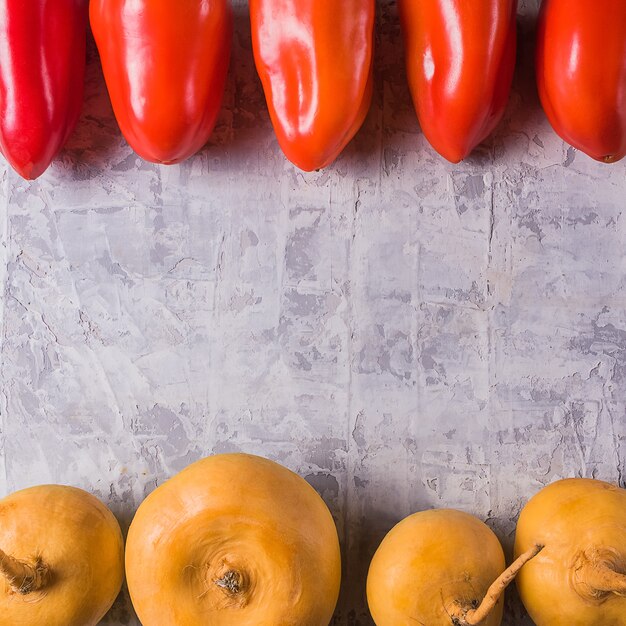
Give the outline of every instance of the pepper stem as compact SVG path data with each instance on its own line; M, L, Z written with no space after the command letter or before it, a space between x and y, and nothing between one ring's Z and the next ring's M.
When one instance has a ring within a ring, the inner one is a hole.
M494 609L507 587L515 578L521 569L526 563L534 558L543 549L544 545L535 545L534 547L518 557L511 566L504 571L489 588L481 604L476 608L469 609L460 607L456 615L452 615L454 623L460 626L477 626L483 622Z
M40 558L36 559L34 564L30 564L19 560L11 556L0 550L0 576L4 577L8 583L12 591L24 595L37 591L44 587L47 583L49 579L49 569Z

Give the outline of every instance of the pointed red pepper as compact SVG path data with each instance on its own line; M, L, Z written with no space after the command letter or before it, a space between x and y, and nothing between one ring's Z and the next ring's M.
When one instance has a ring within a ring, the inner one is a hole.
M232 10L228 0L92 0L90 10L91 27L99 50L105 78L116 117L123 134L131 146L140 156L149 161L170 164L185 160L202 148L212 133L221 105L230 58L233 24Z
M74 129L79 118L83 100L86 51L87 1L83 0L0 0L0 150L15 170L25 179L35 179L44 172L61 149Z
M253 49L257 69L263 85L270 114L280 146L289 160L306 172L328 166L342 151L362 125L371 104L375 10L375 0L250 0Z
M517 0L398 0L405 43L408 78L413 99L423 133L436 150L451 162L460 162L493 131L503 116L509 98L516 58L516 20Z
M561 138L598 161L609 163L617 162L626 156L626 0L543 0L539 19L536 64L538 89L542 104L550 123Z

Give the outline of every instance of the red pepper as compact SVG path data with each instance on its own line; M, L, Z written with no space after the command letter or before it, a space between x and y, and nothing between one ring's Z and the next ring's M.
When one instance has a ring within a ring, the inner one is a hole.
M626 156L626 0L544 0L540 14L537 47L537 75L539 94L548 119L558 134L566 141L595 159L604 162L615 162Z
M127 141L140 156L149 161L168 164L180 162L190 157L204 146L212 133L221 105L230 58L233 24L232 11L228 0L92 0L90 10L91 25L100 54L105 78L116 118Z
M468 156L474 148L488 137L502 118L508 101L514 70L516 54L516 18L517 0L398 0L405 43L409 84L420 123L425 136L437 151L448 160L456 163Z
M76 126L82 108L86 57L87 4L85 0L0 0L0 149L13 168L25 179L35 179L44 172L61 149Z
M257 69L263 85L271 117L279 143L287 158L304 171L312 171L329 165L341 152L362 125L370 106L372 94L373 44L375 0L250 0L253 49Z

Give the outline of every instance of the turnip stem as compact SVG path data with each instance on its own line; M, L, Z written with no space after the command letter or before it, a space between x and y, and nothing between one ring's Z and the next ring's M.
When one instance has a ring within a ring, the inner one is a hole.
M504 571L489 588L483 600L478 608L468 610L461 616L457 617L458 621L461 626L477 626L483 622L493 610L507 587L515 578L523 566L537 555L545 547L541 545L535 545L534 547L518 557L511 566Z
M11 556L0 550L0 575L6 579L11 589L15 592L25 595L38 590L45 586L48 579L49 571L48 567L38 558L33 565L19 560Z
M215 581L215 584L219 587L227 591L232 595L236 595L242 592L243 583L241 575L236 570L229 570L220 578Z
M606 562L592 560L587 562L578 575L578 580L586 586L593 590L594 594L598 593L612 593L618 595L626 595L626 574L618 572L608 566Z

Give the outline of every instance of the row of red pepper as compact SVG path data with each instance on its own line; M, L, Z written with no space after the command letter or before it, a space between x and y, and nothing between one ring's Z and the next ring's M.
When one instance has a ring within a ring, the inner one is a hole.
M233 25L230 0L90 0L51 0L0 0L0 149L12 166L26 179L41 176L67 140L79 117L83 96L87 19L91 22L114 112L124 136L139 155L152 162L177 163L191 156L208 141L219 112L229 64ZM254 57L278 140L288 159L307 172L325 167L335 159L359 129L369 109L372 93L375 0L249 0ZM423 132L435 149L453 163L465 158L499 124L508 100L515 66L517 0L398 0L406 51L409 84ZM626 0L576 0L543 0L538 31L537 76L540 96L549 121L566 141L599 160L610 162L626 156Z

